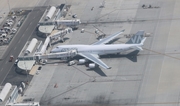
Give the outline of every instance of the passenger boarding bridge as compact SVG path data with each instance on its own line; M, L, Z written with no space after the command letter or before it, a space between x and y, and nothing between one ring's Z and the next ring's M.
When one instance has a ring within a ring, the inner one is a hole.
M64 42L64 36L69 33L73 32L72 29L73 28L68 28L70 27L66 28L65 30L62 30L49 36L51 41L50 43L52 44L58 41L60 41Z
M80 19L77 19L73 20L59 20L51 21L39 22L39 25L53 25L57 26L61 25L70 26L76 26L80 24L81 24L81 23Z
M17 64L18 68L25 70L31 70L31 69L34 65L36 62L40 63L47 59L54 58L65 59L69 59L77 55L77 51L76 50L66 51L68 52L52 53L46 53L48 46L50 46L51 40L51 38L49 37L47 37L43 45L42 41L38 41L36 38L34 38L30 41L27 42L24 47L20 53L18 57L18 61L19 60ZM59 34L55 34L51 37L54 38L61 36L61 33L57 33ZM66 33L68 33L68 30L71 30L69 29L67 29ZM65 32L62 33L65 34Z
M29 60L33 60L40 61L41 59L45 59L56 58L65 59L72 58L77 55L77 51L76 50L72 50L67 52L53 53L41 55L27 56L22 56L18 57L19 61Z

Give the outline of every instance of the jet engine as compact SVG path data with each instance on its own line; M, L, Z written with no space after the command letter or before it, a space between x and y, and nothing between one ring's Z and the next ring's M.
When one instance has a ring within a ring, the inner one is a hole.
M89 60L86 59L79 59L79 64L83 64Z
M74 61L69 61L68 65L71 66L77 63Z
M94 63L90 63L89 66L90 70L91 69L96 67L96 64Z

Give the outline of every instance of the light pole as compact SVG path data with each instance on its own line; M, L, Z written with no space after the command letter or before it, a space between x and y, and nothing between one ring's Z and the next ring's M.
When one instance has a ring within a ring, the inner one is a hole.
M9 11L10 13L10 7L9 0L7 0L8 4Z
M24 61L24 65L26 70L25 69L27 78L27 83L25 84L29 84L28 74L27 70L28 72L27 67L25 61ZM24 59L24 57L23 55L23 61Z

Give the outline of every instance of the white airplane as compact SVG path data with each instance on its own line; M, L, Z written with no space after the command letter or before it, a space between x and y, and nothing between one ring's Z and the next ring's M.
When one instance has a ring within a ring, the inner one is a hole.
M143 50L141 46L143 46L143 44L146 38L143 38L144 31L139 31L133 36L124 44L116 44L104 45L109 42L120 34L121 34L126 30L121 30L123 31L118 32L107 37L94 43L91 45L62 45L58 46L55 48L51 50L51 53L63 52L71 50L77 50L77 55L79 55L85 58L86 59L79 59L79 63L81 64L87 62L89 60L95 63L89 63L89 68L93 68L97 65L96 64L106 69L110 69L112 67L107 66L104 62L99 59L99 55L111 54L115 54L120 53L120 52L134 49L137 50Z

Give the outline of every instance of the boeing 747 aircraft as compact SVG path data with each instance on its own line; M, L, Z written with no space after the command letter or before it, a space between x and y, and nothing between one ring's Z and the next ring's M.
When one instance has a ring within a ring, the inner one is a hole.
M87 62L89 60L95 63L89 63L89 68L93 68L97 65L98 65L106 69L110 69L112 67L107 66L104 62L99 59L99 55L114 54L120 53L120 52L129 50L133 49L138 50L143 50L142 47L144 42L146 38L143 38L144 31L139 31L134 35L124 44L107 44L106 46L106 43L110 42L112 40L120 34L121 34L126 30L121 30L123 31L118 32L107 37L94 43L91 45L62 45L58 46L55 48L51 50L51 53L63 52L71 50L77 50L77 55L79 55L85 58L86 59L79 59L79 63L81 64Z

